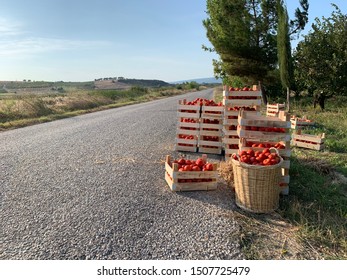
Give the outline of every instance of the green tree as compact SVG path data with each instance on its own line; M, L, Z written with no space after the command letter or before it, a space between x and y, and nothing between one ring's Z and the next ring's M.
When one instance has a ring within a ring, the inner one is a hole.
M277 41L278 57L278 61L280 77L282 86L287 89L287 109L289 110L289 104L290 89L293 84L293 74L292 59L290 38L289 21L288 16L287 9L282 0L277 0L278 20Z
M211 48L203 46L205 50L216 52L219 56L219 60L213 60L215 76L225 79L229 76L234 76L245 77L254 83L260 81L267 82L271 77L273 72L278 66L277 43L277 29L278 21L277 0L207 0L207 13L208 17L202 22L206 29L207 36L213 47ZM295 19L289 22L290 34L294 34L303 29L308 19L308 0L300 0L301 9L298 8L295 13Z
M329 18L323 17L322 20L316 18L311 30L298 45L294 54L295 72L295 79L300 91L306 90L308 94L314 97L314 107L318 103L323 111L326 99L336 95L347 95L347 15L341 13L341 11L335 4L331 4L335 9Z

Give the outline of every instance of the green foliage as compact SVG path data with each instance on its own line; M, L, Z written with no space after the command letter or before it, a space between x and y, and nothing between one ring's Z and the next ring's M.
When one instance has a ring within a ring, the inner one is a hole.
M288 16L287 9L282 0L277 0L278 18L278 24L277 39L278 59L279 69L282 86L285 88L291 88L293 78L293 74L291 48L289 32L289 22Z
M133 86L131 89L127 90L97 90L93 92L90 93L90 95L105 96L103 97L109 98L113 100L117 100L127 98L133 98L141 96L148 94L149 90L140 86Z
M183 90L192 90L194 89L199 90L200 86L197 82L193 81L189 82L186 82L176 85L176 89Z
M213 48L203 47L205 50L218 52L220 60L214 60L213 64L216 77L226 78L228 76L236 76L245 77L255 83L259 81L266 81L270 72L276 69L278 64L277 49L277 27L278 21L277 0L207 0L207 12L208 18L203 21L206 31L207 37L213 46ZM291 35L303 29L307 21L307 13L308 7L307 0L300 0L302 10L297 9L295 19L290 22Z
M294 55L295 61L295 79L300 91L306 90L311 97L315 92L318 97L323 97L323 106L325 97L330 97L334 95L347 95L347 15L341 13L340 9L336 5L332 5L335 9L329 18L323 17L321 21L318 17L312 26L313 30L309 34L305 36L303 41L299 42Z

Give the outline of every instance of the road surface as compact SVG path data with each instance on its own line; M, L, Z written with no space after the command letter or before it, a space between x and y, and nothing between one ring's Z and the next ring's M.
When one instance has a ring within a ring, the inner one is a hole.
M174 193L170 191L164 180L164 155L179 155L174 150L174 144L177 116L177 103L179 99L186 98L191 100L197 97L212 97L212 89L204 91L75 117L0 133L0 259L25 259L29 260L66 259L167 259L243 259L240 251L238 226L233 217L232 192L221 184L217 191Z

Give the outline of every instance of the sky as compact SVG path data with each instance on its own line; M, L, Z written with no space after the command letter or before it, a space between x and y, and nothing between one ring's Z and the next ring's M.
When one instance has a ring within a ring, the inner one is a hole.
M67 81L89 81L104 77L121 77L143 79L157 79L169 82L191 79L213 77L212 59L217 58L216 54L203 51L201 45L211 46L207 38L202 22L206 17L206 0L29 0L0 0L0 80L4 80ZM343 13L347 14L347 0L310 0L309 23L302 34L306 34L310 29L315 17L329 16L333 10L331 2L337 4ZM299 0L286 0L289 16L293 17L295 8L299 5Z

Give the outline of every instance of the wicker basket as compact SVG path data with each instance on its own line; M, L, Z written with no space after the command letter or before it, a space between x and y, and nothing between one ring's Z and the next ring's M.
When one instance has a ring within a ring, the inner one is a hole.
M231 159L233 167L234 182L236 197L236 204L242 209L255 213L266 213L271 212L277 209L279 204L279 197L280 191L279 184L281 176L281 167L283 160L280 156L280 162L275 165L266 166L252 165L247 164L237 161L232 158Z

